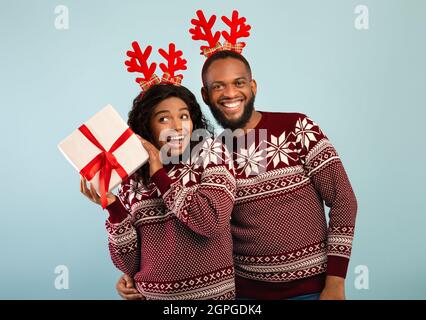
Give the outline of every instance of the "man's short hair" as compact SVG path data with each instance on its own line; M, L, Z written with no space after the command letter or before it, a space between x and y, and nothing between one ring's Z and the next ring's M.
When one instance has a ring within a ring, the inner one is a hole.
M213 62L220 59L233 58L242 61L246 67L251 79L252 74L250 65L248 61L240 54L236 52L229 50L225 50L223 51L219 51L215 53L206 60L203 66L202 71L202 78L203 86L207 88L206 79L206 74L208 70L208 69Z

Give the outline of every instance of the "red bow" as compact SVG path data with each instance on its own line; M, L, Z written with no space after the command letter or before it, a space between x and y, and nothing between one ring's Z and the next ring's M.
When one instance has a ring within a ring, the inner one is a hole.
M227 42L226 41L222 48L223 51L228 50L236 52L240 54L241 54L243 49L245 45L244 43L238 43L234 44Z
M220 42L218 42L212 47L204 48L201 54L202 54L207 57L209 57L215 53L219 51L222 51L223 46L222 45Z
M160 80L156 74L153 74L149 80L147 81L143 80L139 83L142 90L145 91L151 87L152 86L160 83Z
M129 128L117 139L108 151L103 147L84 123L83 125L79 127L79 131L91 142L102 151L87 164L84 168L80 170L80 174L90 181L98 171L100 171L99 178L99 185L102 207L104 210L107 205L107 199L106 194L108 191L112 170L115 170L123 180L127 178L127 173L117 160L113 153L116 150L133 134L133 131Z
M244 43L238 43L234 44L227 42L223 43L225 44L223 45L219 42L217 42L215 46L208 48L204 48L201 54L202 54L207 57L209 57L215 53L220 51L224 51L227 50L236 52L240 54L241 54L243 49L245 45Z
M179 75L172 77L171 77L169 73L168 74L167 72L163 74L161 81L161 83L166 83L176 85L181 85L181 83L183 76Z

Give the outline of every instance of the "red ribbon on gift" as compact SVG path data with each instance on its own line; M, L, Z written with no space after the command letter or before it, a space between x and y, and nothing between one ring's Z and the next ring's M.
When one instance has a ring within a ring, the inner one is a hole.
M98 171L100 171L99 178L99 185L102 207L104 210L107 205L107 199L106 194L108 191L112 170L116 171L123 181L125 179L129 176L124 169L118 162L113 152L123 145L134 132L129 128L117 139L108 151L103 147L88 128L85 124L79 127L79 131L91 142L102 151L87 164L84 168L80 170L80 174L90 181L95 176Z

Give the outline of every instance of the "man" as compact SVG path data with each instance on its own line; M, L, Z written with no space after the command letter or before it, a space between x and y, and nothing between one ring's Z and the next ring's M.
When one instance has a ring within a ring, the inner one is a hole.
M335 150L317 124L301 113L277 113L256 111L253 106L258 86L252 76L250 65L243 56L232 51L219 51L212 55L203 66L202 75L203 83L202 96L218 123L231 130L242 129L245 134L235 137L233 147L237 184L236 199L231 221L234 249L234 259L236 274L237 297L245 299L345 299L344 282L350 257L357 207L356 199L342 164ZM122 277L117 284L117 290L124 298L131 298L131 279ZM328 227L324 210L324 202L330 209Z

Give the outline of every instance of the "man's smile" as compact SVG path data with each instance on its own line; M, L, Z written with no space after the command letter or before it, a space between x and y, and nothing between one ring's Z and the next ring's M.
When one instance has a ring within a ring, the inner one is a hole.
M232 114L239 113L244 107L244 98L240 97L242 98L227 99L221 100L219 103L219 105L225 114Z

